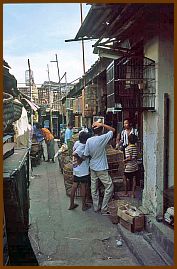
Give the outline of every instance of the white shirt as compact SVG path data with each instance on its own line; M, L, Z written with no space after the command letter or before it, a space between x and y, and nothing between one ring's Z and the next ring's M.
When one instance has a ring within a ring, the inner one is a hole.
M138 136L138 132L137 129L133 128L132 128L129 134L128 134L126 129L124 129L121 133L121 141L123 142L123 146L127 146L128 144L128 135L132 134L136 134L134 135Z
M77 159L77 158L73 156L73 175L80 177L84 176L89 175L89 160L88 158L85 160L79 165L78 166ZM76 154L80 157L83 157L85 148L85 144L83 144L78 141L76 141L73 147L73 153L78 153Z
M95 171L103 171L108 169L108 165L105 147L113 136L113 132L111 131L110 131L107 133L99 136L95 136L88 139L86 143L84 154L86 156L91 156L90 164L90 168Z

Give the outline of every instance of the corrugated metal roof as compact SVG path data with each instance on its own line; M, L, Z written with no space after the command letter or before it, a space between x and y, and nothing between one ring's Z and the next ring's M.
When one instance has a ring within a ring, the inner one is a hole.
M75 38L76 40L79 39L86 37L95 39L100 38L100 36L104 34L107 29L109 25L117 16L122 10L125 6L127 4L93 4L81 26Z
M74 40L80 40L83 38L97 39L110 38L117 38L123 41L131 35L137 34L138 36L141 32L144 26L149 23L151 28L153 23L157 23L159 21L169 21L173 22L173 4L164 4L140 3L132 4L93 4L87 15L76 36Z

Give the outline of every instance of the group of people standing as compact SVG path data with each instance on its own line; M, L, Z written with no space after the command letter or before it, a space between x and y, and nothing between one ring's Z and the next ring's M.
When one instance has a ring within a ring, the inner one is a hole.
M79 141L76 141L73 148L73 170L74 180L71 192L69 210L75 209L78 205L74 203L74 199L76 190L79 184L81 184L82 210L84 211L90 208L90 205L86 203L86 197L87 197L89 181L91 181L91 191L93 206L94 211L97 212L101 211L101 215L108 215L108 202L112 196L113 190L113 185L112 180L108 172L108 165L106 153L106 147L109 142L113 137L113 133L116 132L114 128L105 124L98 122L93 122L92 129L94 134L91 138L84 130L80 132L79 137ZM135 197L135 192L137 173L138 169L137 158L137 149L136 145L137 139L137 130L132 128L128 119L124 120L124 129L121 134L117 138L117 148L121 147L124 152L124 156L125 170L124 175L125 191L125 195L127 195L127 184L128 180L133 181L132 196ZM98 179L101 181L105 188L104 193L102 204L100 204L98 184ZM103 129L107 131L106 133L103 133Z
M79 184L80 186L82 201L82 210L85 211L91 207L88 203L87 199L90 188L91 190L92 202L94 211L97 212L101 211L101 215L108 215L108 203L112 196L113 192L113 183L108 171L108 165L106 153L106 147L112 138L115 131L115 128L99 122L93 122L92 129L93 137L85 126L79 133L79 141L76 141L73 147L73 176L74 178L70 198L70 203L69 210L75 209L78 205L74 202L75 194ZM128 196L127 188L128 182L132 182L132 197L136 196L135 195L136 182L138 175L138 168L137 157L138 153L136 144L138 139L138 134L137 129L133 128L129 119L124 119L124 128L120 134L119 133L116 139L116 148L123 151L124 155L124 159L123 161L125 165L124 176L123 178L125 187L125 196ZM54 157L55 153L54 148L54 137L48 128L43 128L39 123L35 123L33 130L33 134L35 137L37 142L41 142L43 149L43 157L48 163L51 159L54 163ZM70 140L73 134L72 128L73 128L72 124L69 124L65 132L65 143ZM98 179L101 181L105 189L102 204L100 204L98 183Z

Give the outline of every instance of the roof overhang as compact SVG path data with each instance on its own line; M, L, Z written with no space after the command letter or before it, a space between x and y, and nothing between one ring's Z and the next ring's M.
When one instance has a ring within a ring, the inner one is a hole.
M112 49L119 47L124 47L123 43L128 40L132 46L129 47L133 47L136 37L140 38L144 32L145 33L152 32L153 27L160 21L164 23L166 21L172 23L174 22L173 9L174 11L174 4L164 3L124 3L119 4L113 3L115 4L93 4L90 9L78 32L73 40L66 40L69 41L76 41L92 39L97 39L97 40L93 47L98 47L104 45L102 44L106 45Z
M32 110L37 111L40 107L38 105L31 101L26 98L22 98L22 100L25 100L31 108Z

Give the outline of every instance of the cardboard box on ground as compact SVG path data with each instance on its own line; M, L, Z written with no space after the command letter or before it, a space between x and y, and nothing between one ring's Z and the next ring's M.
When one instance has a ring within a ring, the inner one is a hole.
M127 229L132 232L142 231L144 228L144 214L139 210L137 208L130 205L128 205L124 206L118 207L117 216L118 214L120 224Z

